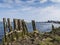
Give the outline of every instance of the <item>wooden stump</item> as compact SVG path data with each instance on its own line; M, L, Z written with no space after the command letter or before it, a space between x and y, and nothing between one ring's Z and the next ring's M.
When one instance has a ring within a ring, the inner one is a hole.
M34 32L36 29L36 27L35 22L36 21L32 20L32 25Z

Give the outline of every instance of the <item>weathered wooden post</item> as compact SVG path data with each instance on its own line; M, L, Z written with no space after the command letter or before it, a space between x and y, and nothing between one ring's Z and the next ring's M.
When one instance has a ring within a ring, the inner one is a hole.
M24 39L25 31L24 24L24 20L20 20L22 21L22 26L23 30L22 32L22 36Z
M18 30L18 20L17 19L13 19L14 25L14 30Z
M36 29L36 27L35 22L36 21L32 20L32 25L34 32Z
M8 37L7 30L7 25L6 18L3 18L3 22L4 28L4 40L5 40L3 45L6 45L4 44L9 45Z
M52 25L52 30L54 30L54 25Z
M25 21L24 23L25 25L26 35L28 35L28 29Z
M22 22L19 18L18 21L18 28L19 30L23 30L22 26Z
M54 34L55 33L54 26L53 24L52 26L52 34Z
M12 26L10 20L10 18L7 19L8 25L9 33L12 33L8 35L10 39L10 41L11 41L15 40L13 38L13 32L12 34L13 31Z
M26 24L24 20L22 20L22 24L24 36L25 35L29 32L28 31Z
M10 18L7 19L9 31L10 32L12 31L11 27L12 28L10 20Z
M7 41L6 32L7 29L6 24L6 18L3 18L3 22L4 30L4 37L5 43Z
M33 37L38 37L39 32L38 31L36 28L35 22L36 21L32 20L32 24L33 30Z
M23 34L24 30L23 32L22 20L18 19L18 34L19 38L22 37L23 39Z
M18 33L17 35L18 27L18 20L17 19L13 19L14 27L16 38L18 41Z

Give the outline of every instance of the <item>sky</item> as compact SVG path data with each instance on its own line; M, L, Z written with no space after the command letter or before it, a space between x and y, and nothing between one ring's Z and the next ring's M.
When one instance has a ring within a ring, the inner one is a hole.
M2 21L4 17L5 18L10 18L12 20L14 18L20 19L24 19L25 21L29 21L33 20L38 21L42 21L53 20L60 21L60 0L0 0L0 21Z

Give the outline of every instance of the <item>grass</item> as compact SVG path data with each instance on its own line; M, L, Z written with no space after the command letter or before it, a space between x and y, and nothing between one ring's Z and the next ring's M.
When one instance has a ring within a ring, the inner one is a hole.
M30 40L28 39L28 36L29 38L34 38L34 40L36 40L36 37L33 36L35 33L37 34L38 33L39 35L38 36L40 38L38 41L39 41L39 45L59 45L60 44L60 36L58 34L54 34L54 32L56 33L56 32L59 32L60 29L59 30L55 29L54 31L52 31L53 32L53 34L52 33L46 33L49 34L50 36L49 36L48 37L46 36L46 38L44 37L45 33L42 34L42 33L38 32L38 31L35 31L27 34L25 36L23 32L18 32L18 33L16 32L16 33L14 33L11 35L11 37L9 37L7 36L7 40L8 40L8 42L11 42L11 41L16 41L18 37L18 40L20 40L20 39L23 40L23 38L27 38L27 39ZM3 38L3 42L5 42L4 38ZM12 38L12 37L14 37ZM43 39L41 40L41 39ZM55 32L56 31L56 32ZM52 37L52 38L51 38ZM40 41L39 40L40 40Z

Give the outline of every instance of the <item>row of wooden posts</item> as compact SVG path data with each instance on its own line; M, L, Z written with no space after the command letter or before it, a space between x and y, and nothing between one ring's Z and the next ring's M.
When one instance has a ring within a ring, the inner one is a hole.
M4 30L4 39L6 43L7 39L7 34L10 38L10 36L14 34L12 33L15 32L23 31L24 36L26 34L28 34L28 29L25 21L23 20L17 19L13 19L13 28L10 20L10 18L5 19L7 18L3 18L3 22ZM33 31L37 30L36 29L35 22L36 21L32 20L32 23ZM18 35L16 34L17 37L16 37L18 40ZM11 37L12 38L14 36Z
M28 29L25 21L20 19L13 19L13 27L10 20L10 18L5 19L7 18L3 18L3 22L4 30L4 41L2 42L5 42L9 43L8 38L8 37L12 39L10 40L13 41L13 37L14 35L12 34L15 34L17 41L19 38L19 37L16 32L19 32L19 34L22 30L23 34L22 32L22 38L24 35L28 35ZM32 22L33 31L34 31L38 30L36 28L35 21L33 19ZM54 30L54 26L52 24L52 30ZM7 45L8 45L8 44L7 43Z

